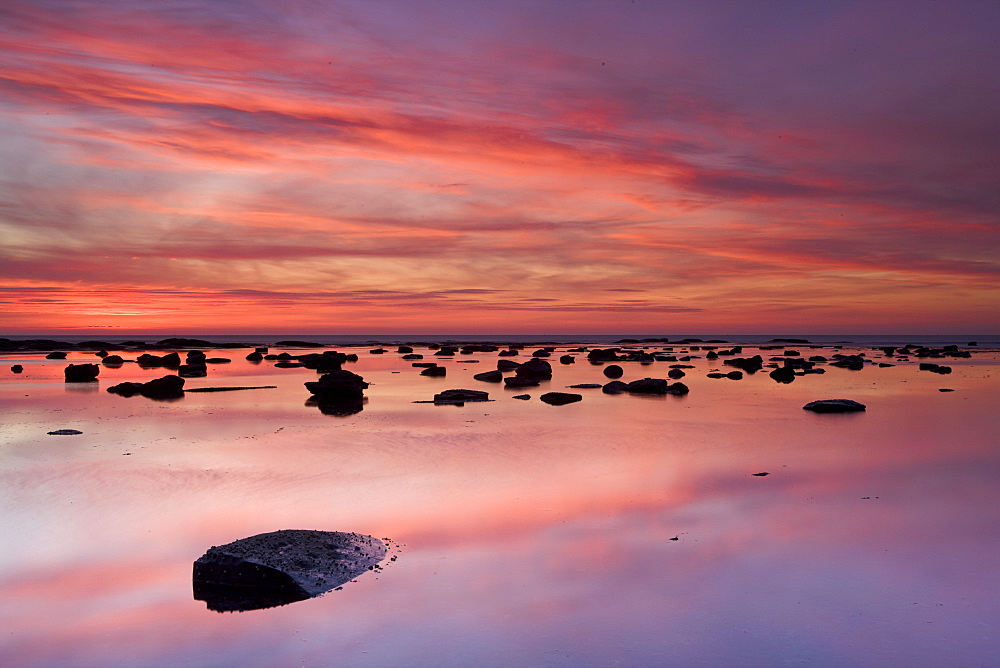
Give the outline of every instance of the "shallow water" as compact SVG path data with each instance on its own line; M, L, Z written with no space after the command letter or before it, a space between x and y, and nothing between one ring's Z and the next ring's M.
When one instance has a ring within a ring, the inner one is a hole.
M65 363L95 360L91 353L71 353L66 362L13 353L0 358L0 527L0 665L457 665L991 665L996 663L998 551L1000 354L981 350L970 360L933 360L954 367L947 377L918 370L916 360L888 368L838 369L780 386L762 373L737 381L704 377L722 363L693 359L687 397L610 396L585 388L581 402L555 408L536 400L542 392L606 378L585 360L566 366L551 358L556 377L540 388L512 391L470 377L496 366L496 352L428 359L447 365L447 378L425 378L393 352L379 357L360 350L360 362L345 365L371 382L363 412L347 417L328 416L306 403L304 383L317 373L244 362L245 349L208 353L234 359L185 386L278 385L276 389L197 394L167 402L107 394L110 384L163 376L166 370L102 369L99 384L64 385ZM266 610L219 614L191 596L191 565L208 547L263 532L289 528L355 532L393 539L395 560L325 596ZM417 403L446 388L486 389L496 401L456 407ZM868 404L862 414L818 415L800 409L808 400L846 397ZM669 362L625 363L626 378L665 377ZM48 436L47 431L78 428L82 436ZM26 367L20 376L7 371L15 361Z

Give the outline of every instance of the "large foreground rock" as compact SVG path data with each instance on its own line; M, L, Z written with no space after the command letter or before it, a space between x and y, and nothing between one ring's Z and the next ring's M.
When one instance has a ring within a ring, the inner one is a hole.
M86 364L69 364L64 370L65 382L91 382L96 381L100 371L100 367L96 364L84 363Z
M277 606L318 596L339 586L376 567L386 557L387 547L381 540L363 534L306 530L282 530L241 539L225 545L212 547L193 564L194 599L205 601L209 609L220 611L250 610Z
M867 406L856 401L847 399L831 399L829 400L819 400L807 403L802 409L813 411L819 413L836 413L865 411Z

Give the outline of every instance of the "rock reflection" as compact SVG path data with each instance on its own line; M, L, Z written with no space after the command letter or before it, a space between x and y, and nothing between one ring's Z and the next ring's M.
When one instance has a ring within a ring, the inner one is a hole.
M220 612L243 611L275 607L318 596L343 584L370 570L377 569L387 550L384 541L366 535L351 533L304 530L282 530L241 539L225 545L211 548L193 564L193 598L206 602L208 609Z
M356 397L336 399L320 398L313 396L305 402L305 406L318 407L321 413L328 415L339 417L344 417L356 414L361 412L367 402L367 397Z

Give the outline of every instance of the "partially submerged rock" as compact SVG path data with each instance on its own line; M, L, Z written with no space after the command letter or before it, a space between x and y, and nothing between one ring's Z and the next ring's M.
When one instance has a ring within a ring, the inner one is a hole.
M847 399L831 399L829 400L819 400L807 403L802 409L820 413L836 413L865 411L867 406L856 401Z
M74 382L91 382L96 381L100 371L100 367L96 364L84 363L86 364L70 364L64 368L65 382L69 383Z
M368 388L369 384L359 375L349 371L340 369L324 374L316 381L306 382L305 386L310 393L319 399L329 401L336 401L348 399L354 400L362 398L364 389Z
M217 611L249 610L272 607L319 596L376 567L386 557L387 548L382 540L363 534L307 530L282 530L241 539L225 545L212 547L193 564L194 599L205 601L209 609Z
M539 399L543 402L551 405L555 405L559 406L580 401L583 399L582 395L575 393L553 392L549 392L540 396Z
M47 435L79 435L84 433L78 430L72 429L61 429L48 432L47 431Z
M461 404L465 402L480 402L489 401L489 394L483 391L462 389L449 389L434 395L434 403L454 403Z
M127 397L139 394L152 399L173 399L182 397L184 393L183 387L185 382L183 378L175 375L168 375L145 383L133 382L125 382L107 388L107 392Z

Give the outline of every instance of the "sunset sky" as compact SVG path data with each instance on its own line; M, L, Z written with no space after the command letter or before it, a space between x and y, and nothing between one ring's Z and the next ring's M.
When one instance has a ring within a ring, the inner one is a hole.
M78 330L205 332L399 333L695 333L995 333L1000 322L1000 3L960 1L710 2L529 0L523 1L3 0L0 20L0 335Z

